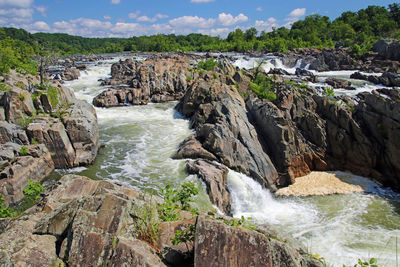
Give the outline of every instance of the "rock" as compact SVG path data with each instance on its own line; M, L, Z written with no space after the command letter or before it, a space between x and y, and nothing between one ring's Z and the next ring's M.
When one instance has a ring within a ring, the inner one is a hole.
M67 115L62 118L67 133L75 152L75 156L73 165L75 166L88 165L93 163L97 154L99 147L99 132L96 113L93 107L85 101L81 100L77 100L67 109Z
M67 133L64 126L58 119L48 118L36 118L33 122L28 125L27 130L28 136L32 139L36 140L38 143L46 145L50 152L56 168L70 168L74 166L75 156L75 152Z
M12 91L5 92L4 97L3 95L4 101L4 110L6 119L8 122L21 124L28 117L34 115L35 109L30 94L26 91L15 87Z
M230 193L227 187L227 181L228 169L222 165L214 163L209 161L201 160L194 161L190 161L186 164L186 168L189 174L197 174L205 183L207 187L207 192L209 196L211 202L222 211L226 214L230 215L231 213Z
M395 86L398 87L400 86L400 75L398 74L388 72L384 72L380 78L380 81L383 85L393 87Z
M378 53L382 58L391 60L395 60L400 61L400 45L398 40L392 39L384 39L376 42L373 46L373 51Z
M175 159L181 159L188 158L193 159L202 158L212 160L216 160L216 157L211 153L202 147L201 143L195 138L196 137L192 135L187 138L179 145L177 153L172 157Z
M110 89L97 96L93 101L93 105L101 107L108 107L129 104L137 105L146 104L150 102L156 103L169 101L178 100L182 97L188 86L187 77L192 77L192 75L188 70L190 66L190 56L178 54L172 55L166 55L159 56L155 55L150 57L144 61L134 61L130 59L113 64L111 70L112 78L102 82L103 85L118 85L127 86L127 88L119 89Z
M201 80L194 83L187 91L184 97L176 107L181 113L190 118L192 126L196 131L197 139L201 141L203 147L215 155L219 161L228 167L246 173L261 183L262 185L274 188L277 175L276 171L269 158L258 141L258 136L254 127L249 121L245 105L242 98L236 89L221 83Z
M351 87L351 82L348 81L343 79L328 77L325 82L329 85L336 89L339 88L346 89Z
M5 121L0 121L0 144L4 144L8 142L11 142L16 143L20 145L28 145L29 143L28 138L25 132L22 127L19 126Z
M268 74L283 75L290 75L286 70L278 68L272 68L268 73Z
M295 75L302 77L306 77L306 80L312 82L316 82L316 78L314 74L310 71L304 69L298 68L296 68Z
M64 70L61 75L63 80L68 81L75 80L79 78L80 74L79 69L78 69L74 67L69 67Z
M322 266L322 263L312 260L302 251L296 250L291 248L282 242L271 238L261 233L239 227L234 227L226 225L225 223L216 221L199 215L196 226L194 262L196 267L209 266L228 266L232 267L253 266Z
M28 155L16 157L11 163L0 172L0 192L4 197L5 202L7 205L14 204L19 201L24 197L23 192L24 189L28 184L27 180L30 179L35 182L42 182L54 169L54 165L50 153L44 145L30 145L28 148Z

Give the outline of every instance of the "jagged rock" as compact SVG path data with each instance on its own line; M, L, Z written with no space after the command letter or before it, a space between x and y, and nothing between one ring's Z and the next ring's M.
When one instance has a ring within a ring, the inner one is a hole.
M334 88L338 88L347 89L351 87L351 82L346 80L337 78L336 78L331 77L327 78L325 82L329 85L333 87Z
M291 248L284 243L267 236L262 233L238 227L229 226L224 223L207 218L203 216L199 216L196 224L195 247L194 261L196 267L211 266L228 266L232 267L251 266L322 266L322 263L311 259L302 251L296 250Z
M28 185L27 179L37 182L42 182L54 169L54 165L50 153L44 145L30 145L28 148L28 152L26 156L19 156L14 158L13 161L0 172L0 192L4 197L6 205L13 204L19 201L24 197L23 192L24 188Z
M365 75L359 72L354 72L350 77L350 78L368 81L375 84L382 84L389 87L400 86L400 75L395 73L388 72L384 72L381 76L371 75Z
M229 189L227 187L227 180L228 170L225 166L215 163L209 161L201 160L194 161L190 161L186 164L186 168L189 174L197 174L205 183L207 187L207 192L209 196L211 202L226 214L230 215L231 210L230 195Z
M395 60L399 61L400 59L400 45L398 40L392 39L384 39L376 42L373 46L373 51L377 52L379 55L385 59Z
M79 69L78 69L74 67L69 67L64 70L61 75L63 80L68 81L75 80L79 78L80 74Z
M3 95L4 101L4 108L5 116L7 121L13 123L21 123L28 117L34 114L35 110L30 94L26 91L15 87L12 91L5 92L4 97Z
M195 138L196 137L192 135L187 138L180 144L177 152L174 156L173 158L176 159L181 159L188 158L193 159L202 158L212 160L216 160L216 157L211 153L202 147L201 143Z
M75 152L64 126L58 119L48 118L36 118L33 122L29 124L27 128L27 132L30 138L36 140L38 143L46 145L50 152L56 168L69 168L74 166L75 156Z
M215 155L221 163L236 170L241 171L249 175L258 181L264 186L268 186L274 188L277 177L276 171L269 158L258 141L258 136L254 127L249 121L245 105L242 98L236 90L224 84L215 82L201 80L194 83L187 91L184 97L176 107L181 113L190 118L192 126L196 131L198 140L202 142L203 147Z
M97 121L97 116L94 108L88 103L82 100L77 100L67 109L67 115L62 118L66 131L74 149L75 154L73 166L87 165L93 163L97 154L99 147L99 131Z
M303 77L307 78L305 80L312 82L316 82L316 78L314 74L310 71L304 69L298 68L296 68L295 75L305 78Z
M136 105L145 104L152 102L156 103L174 100L178 100L182 97L188 86L187 77L192 75L188 70L190 66L190 57L177 54L173 55L153 56L141 62L130 59L113 64L111 70L112 79L102 81L102 85L123 85L129 87L122 89L110 89L97 96L93 101L94 106L107 107L128 104L132 104Z
M286 70L278 68L275 68L271 69L268 73L268 74L283 75L290 75Z
M20 145L25 145L29 144L28 138L25 132L22 127L19 126L5 121L0 121L0 144L6 144L4 143L11 142L16 143Z

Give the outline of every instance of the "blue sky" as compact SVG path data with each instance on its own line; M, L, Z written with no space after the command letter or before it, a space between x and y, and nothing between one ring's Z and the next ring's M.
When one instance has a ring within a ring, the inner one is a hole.
M161 33L167 34L172 33L178 34L201 33L224 37L231 31L238 27L244 30L254 26L260 31L271 31L272 27L289 26L294 22L308 15L315 14L325 15L333 19L337 17L344 11L356 11L369 5L387 6L396 0L338 0L332 1L312 0L206 0L70 0L0 0L0 26L23 28L31 32L60 32L89 37L125 37L156 34Z

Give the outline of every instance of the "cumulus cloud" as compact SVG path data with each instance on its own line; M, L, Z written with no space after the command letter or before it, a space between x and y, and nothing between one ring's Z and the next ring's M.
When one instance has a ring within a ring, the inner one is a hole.
M306 8L297 8L292 11L291 12L289 15L289 17L297 17L295 18L299 17L304 16L306 12Z
M134 19L138 17L140 15L141 11L138 11L130 13L129 12L128 16L130 19Z
M210 28L216 23L216 19L211 19L213 18L207 19L196 16L183 16L170 20L169 23L170 25L177 28Z
M256 20L254 27L258 30L260 31L264 31L268 32L273 30L272 29L275 27L276 29L278 26L277 21L278 20L272 17L271 17L266 20L267 21L260 20Z
M120 4L120 1L122 0L111 0L111 4Z
M153 23L160 19L163 19L168 18L168 15L160 14L156 14L155 16L151 18L147 16L142 16L137 18L137 21L142 22L153 22Z
M226 26L230 26L239 23L244 22L248 20L248 17L241 13L238 16L234 17L230 14L220 13L218 17L218 20L221 25Z
M200 29L196 32L203 34L214 36L225 36L230 32L233 30L229 28L214 28L212 29Z
M26 8L30 7L33 3L33 0L0 0L0 7L13 7L22 8Z
M262 10L263 12L263 8L261 7L257 7L256 10L257 11L261 12Z
M112 17L108 15L104 15L103 18L106 20L111 20L112 18Z
M204 3L213 2L216 0L191 0L192 3Z

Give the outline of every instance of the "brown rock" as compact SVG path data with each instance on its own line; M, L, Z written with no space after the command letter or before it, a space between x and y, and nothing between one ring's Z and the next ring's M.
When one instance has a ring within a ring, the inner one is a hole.
M195 252L194 259L196 267L209 266L230 266L228 267L254 266L322 266L322 264L307 258L304 252L292 249L284 243L268 237L261 233L239 227L233 227L221 222L201 216L199 216L197 222L195 240Z
M206 184L207 188L207 192L212 203L217 206L220 210L229 215L231 211L230 195L229 191L227 187L227 180L228 170L225 166L208 161L202 160L198 160L194 161L189 161L186 166L187 171L191 174L197 174Z
M180 144L177 152L174 156L173 158L176 159L180 159L189 158L193 159L202 158L212 160L216 160L216 157L211 153L202 147L201 143L195 138L196 137L192 135L187 138Z

